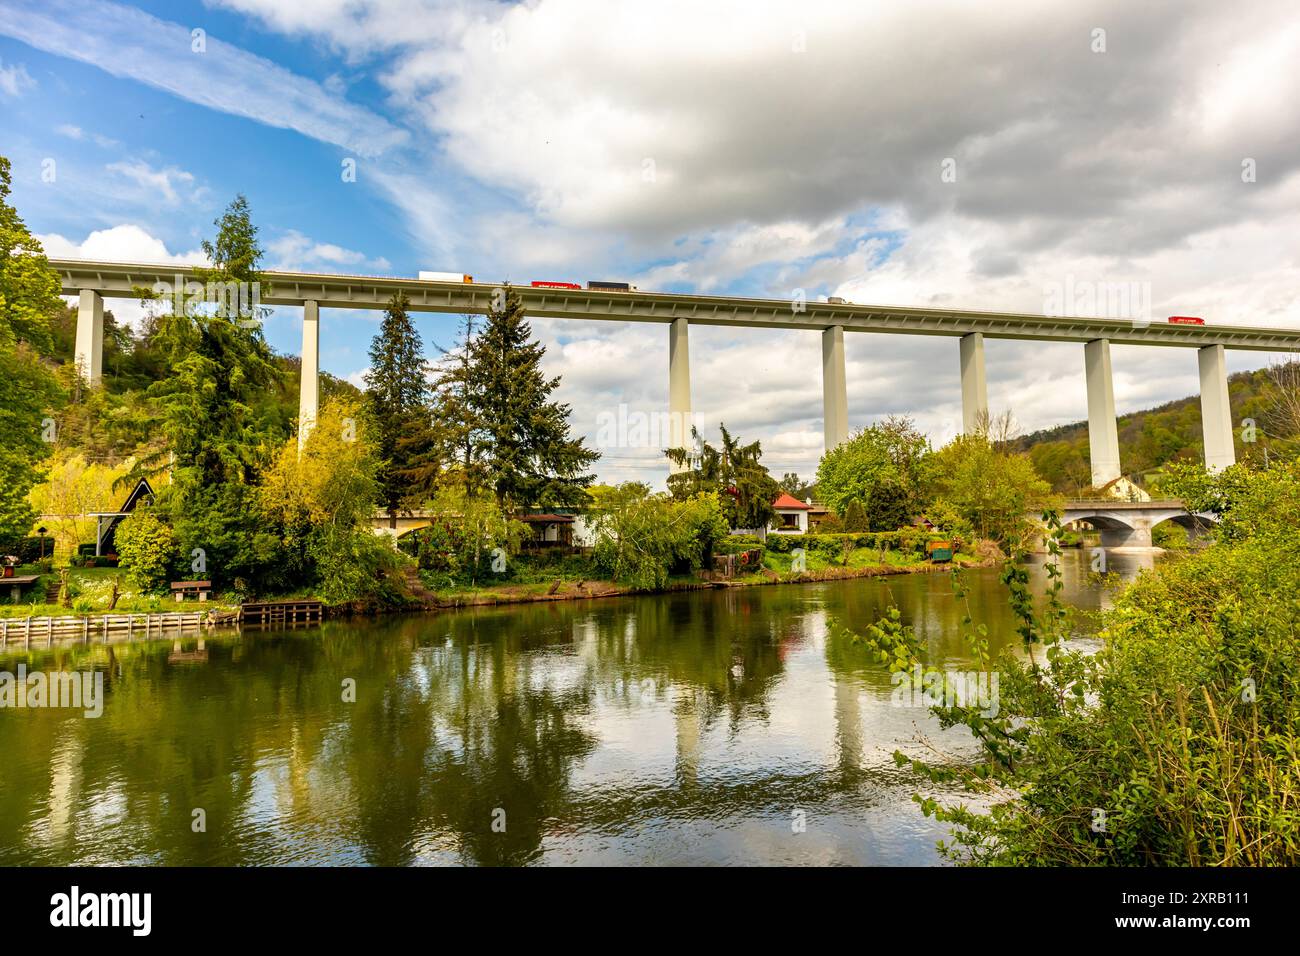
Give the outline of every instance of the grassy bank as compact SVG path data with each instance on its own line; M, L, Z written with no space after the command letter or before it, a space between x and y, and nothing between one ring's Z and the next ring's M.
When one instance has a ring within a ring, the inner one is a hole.
M70 570L71 607L65 607L56 601L47 601L46 596L58 588L60 581L58 571L43 572L37 564L15 568L15 576L39 575L39 580L24 589L22 601L12 602L4 579L0 579L0 617L7 618L79 616L106 613L134 614L184 612L233 608L237 603L233 598L203 602L193 600L177 601L169 595L139 594L130 586L124 570L110 567L74 568ZM118 588L117 604L110 609L114 582Z
M422 571L419 576L437 609L504 604L572 600L729 587L745 587L789 583L803 583L949 570L950 564L935 564L915 553L892 550L858 549L838 562L813 552L804 555L802 569L796 569L792 555L766 552L760 566L726 579L716 574L673 574L664 588L648 590L601 579L591 559L582 555L520 556L500 578L461 584L438 572ZM961 552L953 559L963 567L989 566L989 559Z

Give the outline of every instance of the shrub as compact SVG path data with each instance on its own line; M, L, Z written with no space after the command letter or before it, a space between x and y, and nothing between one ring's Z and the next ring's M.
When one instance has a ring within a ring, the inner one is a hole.
M118 525L115 537L120 562L126 568L129 582L138 590L144 592L156 590L166 583L170 569L177 556L176 536L171 527L150 509L138 509Z
M1038 613L1023 566L1008 562L1003 573L1025 645L991 661L986 637L966 619L963 630L979 667L1001 675L996 713L978 705L931 708L945 726L964 725L982 746L979 761L966 767L934 766L895 755L932 781L957 779L993 801L988 811L941 805L933 798L917 797L925 813L954 826L955 843L940 850L964 862L991 865L1105 865L1260 866L1293 864L1300 859L1300 819L1295 810L1296 781L1300 778L1300 625L1300 564L1293 556L1300 519L1300 465L1289 463L1259 473L1238 467L1217 475L1187 474L1181 482L1191 508L1213 503L1221 509L1221 540L1202 553L1157 567L1128 586L1103 618L1105 647L1095 655L1066 646L1070 625L1058 601L1060 570L1050 562L1047 610ZM861 638L895 671L907 674L925 651L895 611ZM1104 811L1105 828L1094 828L1098 810ZM960 573L953 577L963 599Z
M0 541L0 555L18 557L21 564L30 564L35 563L41 559L42 553L48 558L52 557L54 553L55 538L49 537L29 536L31 537L13 537Z

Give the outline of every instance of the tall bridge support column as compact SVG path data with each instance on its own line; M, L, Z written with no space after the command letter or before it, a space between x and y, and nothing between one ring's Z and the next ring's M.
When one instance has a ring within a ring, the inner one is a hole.
M848 421L846 367L843 333L843 326L831 326L822 331L822 368L824 411L824 439L825 451L830 451L848 439Z
M669 328L669 410L672 447L689 447L691 441L692 409L690 381L688 320L683 317L671 321ZM685 466L674 463L669 468L675 473L685 470Z
M104 313L103 298L95 290L81 289L75 336L75 348L74 359L80 375L92 386L98 386L102 380Z
M969 436L988 424L988 404L983 333L974 332L960 337L960 371L963 424L963 433Z
M1208 470L1214 472L1235 464L1232 418L1231 414L1224 347L1220 344L1199 348L1198 353L1205 464Z
M298 444L300 453L316 421L318 412L319 388L319 307L316 301L309 300L304 302L300 381L300 397L298 427Z
M1096 339L1085 344L1085 366L1088 404L1088 426L1093 487L1100 487L1120 476L1121 472L1109 339Z

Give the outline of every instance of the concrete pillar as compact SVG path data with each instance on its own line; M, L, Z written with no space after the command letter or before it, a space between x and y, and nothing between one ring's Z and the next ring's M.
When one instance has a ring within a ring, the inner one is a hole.
M104 313L103 300L98 292L81 289L75 337L75 362L83 379L93 386L98 386L102 380Z
M304 302L300 381L300 395L298 441L300 451L315 424L318 412L319 386L319 310L317 302L309 300Z
M1235 463L1232 419L1227 378L1225 351L1223 345L1213 345L1200 348L1198 352L1205 464L1210 472L1218 471Z
M988 404L983 333L975 332L960 337L960 370L963 422L963 433L973 434L988 423Z
M1123 528L1100 529L1100 544L1104 549L1127 548L1152 548L1152 532L1149 520L1136 520L1133 527Z
M842 326L831 326L822 331L822 368L824 411L824 444L827 453L848 439L847 396L846 369Z
M1093 487L1099 487L1120 476L1121 471L1109 341L1105 339L1096 339L1085 344L1085 362L1088 408L1088 426Z
M688 321L683 317L673 321L669 327L669 402L671 447L689 448L691 440L692 412L689 362ZM685 470L685 466L671 464L671 471L678 472Z

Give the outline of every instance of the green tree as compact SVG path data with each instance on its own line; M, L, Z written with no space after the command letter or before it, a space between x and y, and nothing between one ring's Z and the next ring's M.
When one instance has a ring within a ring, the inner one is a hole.
M697 429L691 427L694 450L683 448L666 449L664 454L676 465L684 470L669 476L667 486L674 498L685 500L700 494L716 494L722 504L730 528L760 529L768 527L775 515L773 503L780 493L780 487L761 463L762 451L759 440L745 445L720 423L721 444L716 447L702 440Z
M141 592L155 591L167 583L168 576L178 556L177 539L171 527L153 509L139 508L120 523L113 535L120 563L127 571L128 581Z
M550 400L561 379L545 377L540 365L546 349L533 339L518 294L508 286L501 307L490 312L481 334L474 339L470 349L470 374L476 384L468 397L482 429L483 461L494 496L505 511L531 506L573 505L585 501L585 488L595 477L585 471L600 455L569 435L569 405Z
M11 191L11 163L6 157L0 156L0 349L13 349L19 342L25 342L39 354L48 354L52 347L51 323L62 305L59 295L61 286L58 276L51 268L41 246L28 229L9 199Z
M818 466L817 485L819 497L828 507L847 518L847 510L851 502L859 503L866 515L867 531L895 531L929 506L933 474L928 440L908 418L891 417L880 423L861 430L847 441L826 453Z
M800 500L804 501L812 495L814 486L803 481L797 473L786 472L778 483L780 491L787 493Z
M421 567L442 574L448 584L475 584L482 580L509 573L508 559L517 554L529 530L526 525L511 518L490 494L470 494L461 485L453 483L441 488L429 507L435 518L430 527L421 531L418 555Z
M408 314L409 299L399 291L388 303L380 329L369 347L370 368L365 377L367 397L372 419L378 434L378 453L382 463L379 478L382 489L382 502L389 515L391 527L395 527L398 507L408 502L417 485L413 471L417 466L427 466L424 456L433 443L429 426L431 415L428 405L430 395L429 366L424 358L420 337Z
M977 433L958 437L933 455L937 511L955 514L978 537L994 540L1007 549L1018 552L1037 530L1033 517L1055 503L1048 483L1039 477L1029 456L995 446L984 434Z
M248 306L262 283L257 269L261 251L246 199L239 195L218 221L217 239L202 244L213 265L198 272L201 283L218 294L201 302L185 300L180 307L157 317L151 342L165 358L165 374L148 391L158 410L158 431L166 441L140 459L132 475L170 470L173 483L159 495L157 506L168 515L183 553L192 557L193 573L205 573L215 581L231 582L241 577L258 590L274 590L292 584L292 570L286 565L276 530L265 526L258 504L258 485L262 472L288 434L270 397L283 385L280 369L262 335L259 311Z
M386 539L374 535L370 523L383 494L377 438L360 402L339 396L322 407L318 421L300 450L297 441L289 438L281 447L259 490L261 512L268 519L267 525L279 529L283 566L297 575L297 583L311 587L320 598L331 605L360 601L376 593L378 579L395 571L401 560Z
M168 373L148 390L158 400L167 449L142 462L142 468L156 472L170 466L179 489L210 488L229 483L254 484L261 466L282 437L269 431L254 411L264 392L275 385L279 374L261 330L257 315L244 312L229 297L214 303L185 303L182 310L158 317L156 341L166 356ZM215 242L204 241L203 248L212 261L212 268L199 271L199 281L218 289L234 282L250 289L261 282L257 268L261 254L245 197L238 196L218 221L219 232Z
M412 457L409 473L413 486L427 496L433 495L440 479L457 483L470 498L480 494L490 483L483 454L488 438L480 410L484 404L475 372L473 349L476 336L475 316L464 315L458 340L452 348L438 348L441 353L435 385L434 416L427 426L431 440L424 443L422 453Z
M57 383L41 358L52 347L51 322L61 307L59 278L50 267L41 247L8 200L11 189L10 161L0 156L0 437L0 538L26 534L35 516L27 501L27 493L40 477L39 463L46 457L54 437L46 414L59 397Z
M673 572L684 573L709 567L715 547L727 536L729 529L723 506L715 493L699 493L680 500L653 493L644 484L628 482L613 488L599 488L589 515L595 535L594 557L597 567L613 580L642 589L663 588Z

